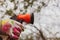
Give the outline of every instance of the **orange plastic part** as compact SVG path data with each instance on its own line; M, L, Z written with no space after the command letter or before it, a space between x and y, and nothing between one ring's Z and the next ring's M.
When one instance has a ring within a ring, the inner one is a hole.
M30 23L31 19L31 15L26 13L27 14L22 15L24 14L21 14L17 15L17 19L19 20L23 20L25 22Z

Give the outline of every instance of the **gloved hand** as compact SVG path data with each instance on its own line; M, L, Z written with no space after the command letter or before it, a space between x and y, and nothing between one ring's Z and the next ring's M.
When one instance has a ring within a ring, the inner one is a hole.
M7 34L11 36L9 37L15 39L13 40L18 40L19 37L21 32L23 31L23 27L22 24L19 23L19 22L9 19L5 20L2 20L2 27L0 27L1 30Z

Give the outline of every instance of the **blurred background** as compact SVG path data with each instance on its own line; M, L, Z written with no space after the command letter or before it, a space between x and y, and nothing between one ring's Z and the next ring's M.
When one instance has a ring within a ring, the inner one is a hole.
M34 13L34 25L37 27L35 27L30 24L24 25L25 29L24 28L24 32L21 33L19 40L44 40L45 37L46 39L47 40L60 40L60 0L0 0L0 20L3 19L9 18L15 14L17 15L20 14L31 13L29 14ZM44 38L42 36L43 34ZM40 31L42 32L39 32Z

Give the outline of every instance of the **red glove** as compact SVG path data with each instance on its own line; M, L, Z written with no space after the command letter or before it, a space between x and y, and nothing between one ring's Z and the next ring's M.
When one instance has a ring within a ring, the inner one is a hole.
M22 30L23 30L22 25L21 23L20 25L20 23L13 20L7 20L9 21L4 20L7 22L3 22L2 20L2 28L1 26L2 31L11 36L9 37L15 39L13 40L18 40L19 37Z

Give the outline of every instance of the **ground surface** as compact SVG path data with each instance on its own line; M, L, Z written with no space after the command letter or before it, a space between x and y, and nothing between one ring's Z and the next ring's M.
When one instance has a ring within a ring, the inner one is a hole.
M56 39L59 38L60 38L60 0L29 0L31 1L25 0L17 0L13 1L15 0L9 0L11 1L7 0L6 1L4 0L0 0L0 19L5 18L10 18L13 14L17 14L16 15L20 13L34 13L34 19L35 17L34 21L34 25L40 30L41 30L46 38L53 38L48 40L60 40L60 39ZM26 28L24 32L21 33L21 38L19 39L24 40L40 40L41 39L42 40L40 37L39 31L35 28L33 27L35 26L32 26L29 24L24 26L26 27ZM5 15L5 16L4 17L4 15ZM9 15L10 15L10 16L9 17ZM2 16L3 16L3 17L2 18Z

